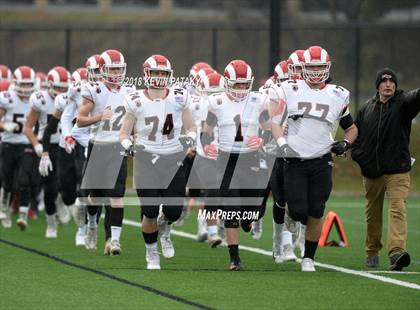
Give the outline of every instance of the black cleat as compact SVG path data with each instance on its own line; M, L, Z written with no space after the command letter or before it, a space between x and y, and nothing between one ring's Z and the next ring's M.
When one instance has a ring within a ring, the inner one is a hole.
M375 256L368 256L366 259L366 266L369 268L375 268L379 267L379 256L377 255L373 255Z
M231 261L229 266L229 270L232 271L240 271L241 269L241 265L240 261L234 262L236 261Z
M393 271L400 271L405 267L409 266L411 261L410 256L407 252L403 251L403 252L393 255L390 258L390 270Z

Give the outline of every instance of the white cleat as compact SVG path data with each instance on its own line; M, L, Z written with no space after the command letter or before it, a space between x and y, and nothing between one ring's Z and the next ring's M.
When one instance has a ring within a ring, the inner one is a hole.
M107 256L111 255L111 239L109 238L105 241L104 254L105 255L109 255Z
M299 226L299 222L294 221L288 214L288 213L286 210L284 217L284 223L287 230L293 234L296 234L298 230Z
M84 231L80 231L78 230L75 237L75 245L78 246L85 246L85 242L86 234Z
M28 225L27 221L23 218L19 218L17 221L17 225L20 229L22 231L26 230L26 229Z
M10 228L12 227L12 223L10 209L8 209L4 211L5 217L5 218L1 220L1 225L2 223L3 228Z
M166 258L170 258L174 257L175 253L175 252L172 241L171 241L170 237L164 236L163 235L160 239L161 247L163 256Z
M88 228L85 242L85 246L87 250L96 250L97 248L97 227L93 228Z
M293 246L290 244L286 244L282 246L283 256L283 261L296 261L297 259L297 258L293 251Z
M110 243L110 254L111 256L120 255L121 253L122 252L120 243L116 240L112 240Z
M252 222L251 235L253 239L258 240L261 238L262 234L263 219L261 218L260 220L256 221Z
M47 238L57 238L58 233L57 232L57 227L51 226L47 226L47 228L45 236Z
M71 219L71 215L69 210L67 206L61 201L58 198L57 200L56 207L57 211L56 211L58 222L62 224L67 224L69 223Z
M210 235L209 235L207 240L209 245L211 248L215 248L222 243L222 238L218 235L217 234L212 236Z
M160 264L160 259L159 254L157 250L157 248L151 248L153 249L146 248L146 255L147 269L150 270L159 270L161 269Z
M78 205L74 204L73 204L69 206L68 205L68 209L69 211L71 216L76 224L78 223L78 209L79 209Z
M314 263L314 260L313 260L309 258L303 258L301 264L301 271L306 272L314 272L316 271Z
M207 227L204 221L204 224L200 219L198 222L198 230L196 240L199 242L204 242L208 237Z

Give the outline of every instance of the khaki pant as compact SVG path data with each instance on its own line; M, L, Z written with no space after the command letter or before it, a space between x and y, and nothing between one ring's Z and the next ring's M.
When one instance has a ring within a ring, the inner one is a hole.
M365 209L366 222L367 226L367 231L365 249L367 256L373 256L378 254L382 247L382 241L383 207L385 192L388 199L388 229L387 244L388 256L401 252L406 249L407 229L405 200L409 193L410 181L409 171L408 173L391 174L385 175L374 179L364 178L364 184L366 191L366 195L367 203Z

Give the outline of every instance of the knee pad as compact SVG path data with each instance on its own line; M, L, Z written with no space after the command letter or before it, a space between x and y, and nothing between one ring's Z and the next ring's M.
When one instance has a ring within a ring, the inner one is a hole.
M159 207L157 206L143 206L142 205L141 210L142 215L149 219L153 220L157 218L159 214Z
M227 228L239 228L239 220L235 220L236 219L232 220L225 220L224 223L224 227Z

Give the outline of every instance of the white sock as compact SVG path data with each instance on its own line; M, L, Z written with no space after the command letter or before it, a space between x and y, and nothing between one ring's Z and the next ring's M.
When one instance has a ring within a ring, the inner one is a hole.
M149 244L146 243L145 245L147 250L151 250L156 249L157 251L157 242Z
M92 215L88 213L88 225L90 229L93 229L97 227L97 223L96 222L97 218L97 214Z
M30 207L20 206L19 209L20 218L25 220L26 221L28 216L29 208Z
M281 235L281 245L283 246L287 244L293 245L292 244L292 233L288 231L283 231Z
M122 227L116 226L111 226L111 241L116 240L118 242L119 242L121 233Z
M208 235L210 236L214 236L217 235L217 231L218 229L217 225L213 225L211 226L207 226Z
M55 213L51 215L46 215L47 221L48 228L49 227L56 228L57 226L56 215Z
M273 221L273 240L279 242L280 242L281 238L281 235L283 230L284 224L278 224Z

